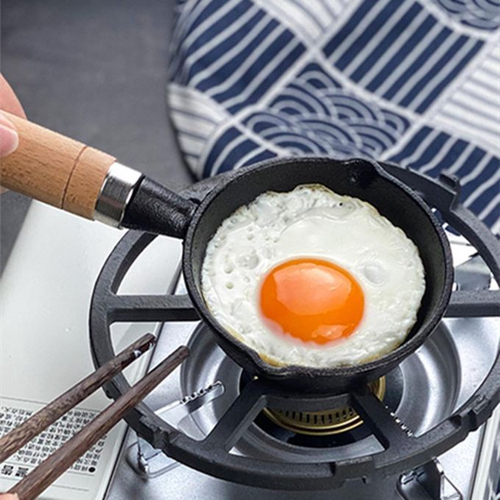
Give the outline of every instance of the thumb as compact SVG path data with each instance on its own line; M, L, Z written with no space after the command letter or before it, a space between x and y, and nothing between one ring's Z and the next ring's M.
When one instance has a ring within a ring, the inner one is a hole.
M11 121L6 118L1 112L0 115L0 158L9 155L17 149L19 143L19 139L18 134L15 128Z

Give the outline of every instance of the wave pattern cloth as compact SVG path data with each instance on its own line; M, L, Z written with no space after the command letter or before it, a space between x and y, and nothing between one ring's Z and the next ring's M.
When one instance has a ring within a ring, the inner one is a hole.
M339 158L358 156L391 162L435 176L444 169L458 176L463 184L463 200L496 234L500 234L500 0L186 0L178 3L177 21L172 46L171 75L168 91L171 114L186 161L197 177L202 178L277 156L329 156Z

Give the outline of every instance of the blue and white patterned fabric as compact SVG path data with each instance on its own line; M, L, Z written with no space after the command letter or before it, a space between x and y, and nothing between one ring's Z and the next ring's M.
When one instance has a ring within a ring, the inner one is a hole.
M169 96L170 110L182 151L190 168L200 178L237 168L277 156L312 155L341 158L359 156L391 162L435 176L444 168L461 178L463 186L463 202L500 235L500 0L186 0L179 3L177 21L173 37Z

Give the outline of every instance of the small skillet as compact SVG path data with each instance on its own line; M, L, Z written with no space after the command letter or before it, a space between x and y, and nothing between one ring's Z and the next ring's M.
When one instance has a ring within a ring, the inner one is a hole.
M172 236L184 239L183 270L188 292L199 315L211 328L220 347L249 373L279 382L300 391L340 393L383 376L416 350L433 331L443 316L450 299L453 280L453 269L449 243L436 217L418 195L388 173L376 162L358 159L340 161L326 158L297 158L268 161L231 173L199 205L176 194L137 171L120 164L111 156L19 118L8 116L15 123L20 134L20 144L17 151L2 161L0 172L2 185L72 213L112 225ZM319 369L291 366L278 368L265 363L257 353L237 340L216 321L206 307L201 291L201 269L207 244L224 219L242 205L247 204L266 191L290 191L299 184L320 183L340 194L346 194L369 202L395 225L401 228L418 247L425 269L426 289L416 323L405 342L396 350L374 361L358 366L330 369Z

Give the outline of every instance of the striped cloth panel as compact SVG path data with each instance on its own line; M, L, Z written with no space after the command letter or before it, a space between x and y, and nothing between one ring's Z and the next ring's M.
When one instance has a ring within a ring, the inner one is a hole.
M462 179L463 201L498 235L500 230L500 0L244 0L186 0L178 2L175 29L173 36L168 93L171 115L186 162L198 179L278 156L328 156L338 158L357 156L392 162L435 176L445 169Z

